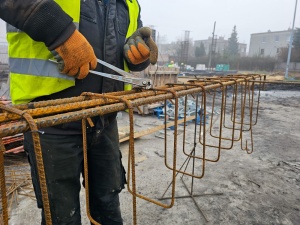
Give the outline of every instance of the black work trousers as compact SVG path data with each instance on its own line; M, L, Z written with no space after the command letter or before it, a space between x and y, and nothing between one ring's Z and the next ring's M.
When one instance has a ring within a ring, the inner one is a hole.
M80 176L83 171L83 143L81 134L70 135L40 134L40 138L44 164L47 184L48 193L53 225L81 225L81 220L79 194L81 187ZM117 125L117 121L113 119L106 127L101 130L96 130L87 134L88 156L89 197L91 214L94 220L104 225L119 225L123 224L120 210L119 197L119 192L124 188L125 178L125 172L121 160L121 153L119 149L119 142ZM35 156L31 133L25 133L24 148L28 154L31 167L32 179L37 200L38 207L42 209L42 224L46 224L43 209L42 199L38 176Z

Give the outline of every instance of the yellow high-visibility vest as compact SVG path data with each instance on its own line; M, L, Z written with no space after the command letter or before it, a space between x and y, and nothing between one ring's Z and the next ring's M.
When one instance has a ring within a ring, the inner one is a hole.
M139 6L136 0L126 0L129 10L129 14L130 22L128 30L126 36L126 38L128 38L137 30L138 26L139 7ZM132 84L126 83L124 85L124 90L131 90L132 88ZM124 70L128 72L129 72L129 69L126 61L124 59Z
M10 71L10 95L13 104L27 103L38 97L52 94L58 92L75 85L75 78L60 73L55 63L48 60L54 57L44 44L45 43L33 41L27 34L8 24L7 29L7 35ZM80 0L55 0L56 3L61 6L66 13L73 18L73 21L77 28L79 27L80 17ZM129 10L130 22L127 33L127 37L134 33L138 26L139 6L136 0L126 0Z
M130 22L129 27L127 31L126 38L128 38L137 30L138 26L139 7L139 6L136 0L126 0L129 10L129 16ZM126 61L124 61L124 70L128 72L129 70Z

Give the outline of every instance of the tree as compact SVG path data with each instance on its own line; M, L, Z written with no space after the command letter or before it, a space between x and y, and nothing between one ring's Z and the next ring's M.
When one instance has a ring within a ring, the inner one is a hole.
M300 62L300 28L296 28L293 39L293 44L292 55L294 58L294 62Z
M300 46L300 28L296 28L294 35L293 42L293 46L294 48L298 48L299 50Z
M300 62L300 28L296 28L296 31L295 29L293 40L291 52L290 59L293 62ZM281 48L279 55L279 59L284 62L288 61L287 60L288 54L289 51L287 47L285 48Z
M195 56L198 57L202 57L206 55L205 48L203 42L201 42L200 47L198 45L195 49Z
M228 52L229 56L238 56L239 52L238 45L238 41L236 27L235 25L231 34L231 36L228 40Z

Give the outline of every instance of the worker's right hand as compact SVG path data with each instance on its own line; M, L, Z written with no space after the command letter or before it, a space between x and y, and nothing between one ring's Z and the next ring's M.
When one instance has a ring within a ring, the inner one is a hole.
M95 69L97 64L97 59L95 55L92 47L83 35L76 29L75 32L62 44L52 51L55 59L57 60L59 69L61 73L66 74L70 76L74 76L78 79L82 79L86 77L90 69Z

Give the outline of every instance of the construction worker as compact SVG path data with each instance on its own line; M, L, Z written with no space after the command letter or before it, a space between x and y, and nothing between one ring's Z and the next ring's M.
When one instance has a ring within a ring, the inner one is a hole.
M175 65L173 60L169 62L171 63L168 64L168 67L174 67Z
M83 92L104 93L123 90L123 83L89 73L90 69L110 73L114 72L96 63L96 58L101 59L122 69L129 69L133 71L139 71L145 69L149 64L149 57L154 64L157 57L151 57L158 51L150 51L147 42L151 37L151 29L142 26L140 18L140 7L137 0L88 0L84 1L76 0L14 0L0 0L0 18L7 22L7 38L9 46L10 82L10 94L13 104L78 96ZM51 214L52 224L72 224L76 225L81 224L79 194L81 186L80 178L83 168L82 135L81 121L51 127L41 128L39 132L43 156ZM103 225L118 225L123 224L119 204L119 193L124 187L125 181L125 171L122 165L120 152L116 116L117 112L105 116L92 118L95 127L87 126L87 133L89 176L90 209L92 218ZM42 209L42 224L46 223L38 178L38 174L31 133L27 131L24 135L24 149L28 154L31 167L32 179L37 200L38 207ZM54 59L59 63L55 63L47 59Z

